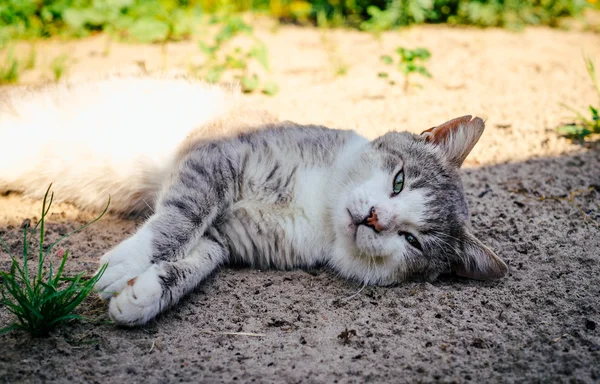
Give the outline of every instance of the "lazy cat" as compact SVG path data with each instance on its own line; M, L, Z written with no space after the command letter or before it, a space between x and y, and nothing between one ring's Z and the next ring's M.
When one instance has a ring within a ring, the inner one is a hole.
M141 325L176 303L224 263L243 263L253 267L287 269L326 265L342 276L365 284L388 285L416 278L432 281L443 272L476 279L498 279L507 273L507 264L473 236L468 227L468 211L458 170L485 129L481 118L459 117L417 135L405 132L390 132L370 142L353 131L279 121L270 115L245 108L233 92L179 77L116 77L30 89L13 89L0 94L0 125L2 152L0 156L0 190L14 190L39 198L51 182L58 197L88 209L100 209L110 193L114 212L150 215L137 232L106 253L99 263L109 265L96 287L109 303L109 314L118 324ZM27 157L20 152L28 147Z

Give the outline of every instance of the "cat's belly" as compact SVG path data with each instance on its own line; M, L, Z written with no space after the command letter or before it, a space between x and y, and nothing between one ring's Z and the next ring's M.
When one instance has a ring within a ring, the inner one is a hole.
M256 267L285 269L315 265L324 261L328 253L331 242L324 218L327 211L325 198L322 189L327 179L327 171L318 169L299 170L294 184L293 193L289 200L278 204L261 200L248 199L235 204L228 219L221 227L221 233L227 237L230 247L232 261L247 263Z

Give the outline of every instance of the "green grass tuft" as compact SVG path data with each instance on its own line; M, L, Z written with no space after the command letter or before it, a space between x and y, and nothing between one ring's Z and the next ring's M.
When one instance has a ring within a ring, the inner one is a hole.
M591 135L600 133L600 106L589 105L588 109L590 113L590 118L587 118L581 113L575 109L564 104L561 104L575 113L576 117L574 122L562 126L557 129L559 134L573 140L582 140ZM586 64L586 68L589 76L600 100L600 86L596 74L594 63L591 59L586 57L584 59Z
M402 74L404 77L404 92L408 91L409 87L421 87L419 84L413 83L410 80L413 75L417 74L431 79L432 76L425 66L425 63L430 59L431 55L430 51L424 48L407 49L399 46L396 50L396 54L398 55L397 68ZM384 55L379 58L386 65L394 65L394 59L389 55ZM385 79L389 78L389 74L386 72L378 72L377 76ZM390 80L390 84L394 84L396 83Z
M23 60L19 58L15 54L15 46L11 45L0 66L0 85L15 83L19 82L22 73L34 69L36 65L37 53L34 45L32 43L27 57Z
M52 77L55 82L59 82L62 77L64 76L68 69L69 62L69 58L65 53L54 58L50 64L50 68L52 73Z
M37 260L37 269L31 270L30 239L28 238L29 224L24 225L22 262L10 253L9 248L5 241L0 238L0 245L9 255L11 259L10 271L0 271L0 277L2 281L0 288L0 304L17 318L11 325L0 329L0 334L16 330L26 331L35 337L44 336L58 326L70 320L83 318L73 312L93 290L94 286L104 272L106 266L102 267L97 274L88 279L84 277L84 271L72 277L63 276L64 269L69 255L69 250L57 252L61 258L60 266L56 269L51 261L46 262L50 253L58 243L67 237L84 229L101 218L107 212L110 199L105 209L97 218L60 238L46 247L45 242L45 219L50 209L53 199L53 193L49 196L51 185L46 192L43 202L41 219L33 230L39 229L39 248Z
M18 82L20 75L21 71L21 67L18 59L14 55L14 48L9 51L4 60L4 63L0 64L0 84L5 84L14 83Z
M261 90L266 95L274 96L278 91L278 87L271 81L265 81L251 69L253 64L257 64L267 74L270 70L268 50L265 44L255 36L253 28L240 17L236 16L228 16L214 21L222 25L210 43L202 41L198 42L199 48L205 56L205 62L200 67L190 67L189 72L194 76L201 78L210 83L218 83L225 74L229 74L231 78L240 83L243 93L250 93ZM239 36L245 36L253 41L253 45L247 49L233 46L234 39Z

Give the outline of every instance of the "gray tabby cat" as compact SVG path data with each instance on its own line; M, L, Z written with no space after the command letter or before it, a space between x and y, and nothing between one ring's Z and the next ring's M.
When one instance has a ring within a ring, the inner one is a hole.
M104 255L100 263L109 265L97 285L102 297L110 300L109 314L118 324L142 325L173 305L224 263L244 263L253 267L286 269L327 265L342 276L367 284L388 285L414 278L432 280L445 272L476 279L499 279L507 273L507 265L467 229L468 213L458 169L483 132L485 123L479 118L460 117L416 135L405 132L390 132L370 142L352 131L278 121L266 115L243 110L229 93L184 79L141 78L116 78L11 94L0 103L0 128L5 139L14 127L63 131L60 140L70 139L77 153L67 156L52 148L54 139L38 144L44 155L16 169L17 165L0 169L0 189L15 189L37 197L50 180L56 184L57 194L86 207L97 208L92 199L111 192L118 211L139 213L149 201L154 211L137 232ZM132 140L121 148L117 138L138 126L144 132L135 132L144 148ZM146 145L154 136L159 143L154 147ZM112 144L118 148L112 152L107 150ZM40 105L47 116L40 117ZM111 99L118 97L118 107Z

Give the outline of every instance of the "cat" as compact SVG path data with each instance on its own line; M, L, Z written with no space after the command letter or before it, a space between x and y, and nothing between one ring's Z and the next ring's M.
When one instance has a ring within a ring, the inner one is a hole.
M492 251L473 236L468 227L468 210L458 169L484 132L484 120L465 115L417 134L392 131L371 141L350 130L340 130L314 125L301 125L246 108L233 90L220 88L182 77L116 77L39 88L11 90L0 96L0 126L3 152L0 167L0 190L15 190L38 198L52 181L57 195L86 209L100 209L110 193L114 212L130 215L150 215L134 234L103 255L99 264L108 266L96 286L102 298L109 301L109 315L116 323L130 326L143 325L176 303L224 263L243 263L252 267L286 269L325 265L344 277L366 284L386 286L412 279L435 280L439 275L450 273L481 280L502 278L508 271L507 265ZM32 155L24 158L19 152L27 145Z

